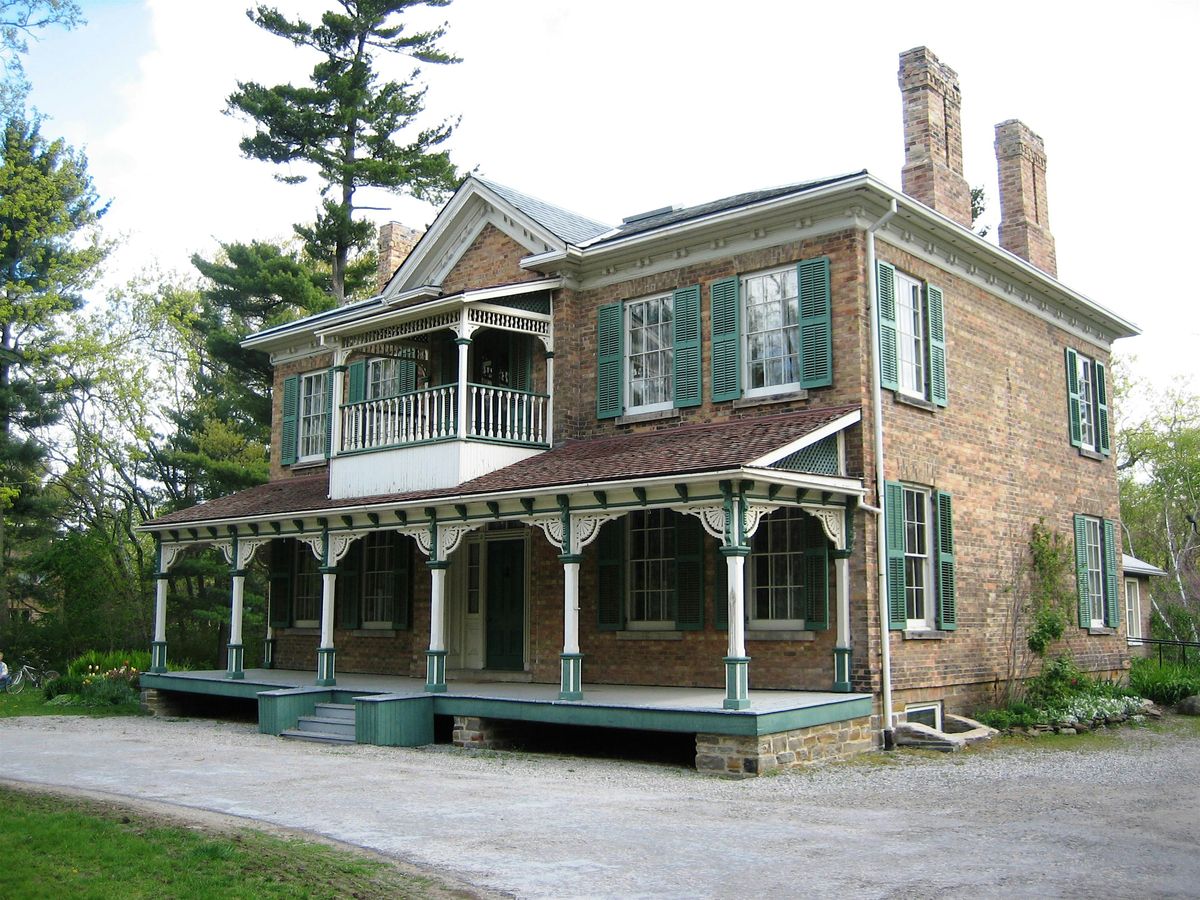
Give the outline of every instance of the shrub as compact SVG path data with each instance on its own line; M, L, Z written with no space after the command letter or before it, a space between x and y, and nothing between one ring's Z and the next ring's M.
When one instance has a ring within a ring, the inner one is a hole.
M64 675L43 685L43 697L48 701L62 695L81 694L83 687L83 677Z
M1138 694L1164 705L1174 705L1186 697L1200 693L1200 668L1168 663L1160 665L1157 660L1149 658L1141 658L1133 661L1129 677L1130 687Z
M83 677L90 671L106 672L123 667L135 669L141 672L150 667L150 653L146 650L129 651L131 650L101 651L92 650L81 655L68 664L66 674Z
M84 685L81 696L88 705L121 705L137 703L139 699L138 693L126 683L121 681L112 681L102 678Z

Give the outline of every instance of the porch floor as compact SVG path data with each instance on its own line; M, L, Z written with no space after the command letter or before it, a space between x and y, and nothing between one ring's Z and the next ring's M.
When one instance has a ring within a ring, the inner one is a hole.
M724 691L719 688L705 688L584 683L582 700L560 701L558 684L462 679L449 680L446 693L427 694L421 678L359 673L338 673L335 687L316 688L313 670L247 669L243 680L231 680L223 670L147 673L142 676L142 687L167 691L255 699L260 692L287 689L321 690L337 695L339 702L351 702L355 696L386 695L432 698L435 714L468 716L644 730L749 735L761 735L871 715L872 695L813 691L751 690L749 710L724 710Z

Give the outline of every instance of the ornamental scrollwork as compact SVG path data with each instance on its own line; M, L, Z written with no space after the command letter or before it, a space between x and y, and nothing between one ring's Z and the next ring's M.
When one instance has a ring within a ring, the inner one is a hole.
M230 566L234 566L235 562L234 558L233 543L231 539L218 539L210 542L210 545L220 550L226 561Z
M357 539L363 536L364 532L349 532L330 535L330 545L327 565L336 565L346 554Z
M700 521L705 532L714 538L723 543L725 539L726 529L726 519L723 505L696 505L682 508L680 512L697 517Z
M250 565L258 548L271 542L271 538L250 538L240 537L238 543L238 560L235 568L239 570L244 570Z
M814 508L804 507L805 512L815 517L820 523L825 534L836 549L845 549L845 515L844 510L824 507L820 508Z
M744 509L743 516L743 537L748 540L754 535L762 519L774 511L777 507L754 504L747 504Z
M438 560L445 560L456 550L464 536L475 529L477 525L439 525L437 529L438 541Z
M161 545L160 568L161 573L167 573L181 554L187 549L187 545L178 543L170 544L165 543Z
M319 562L324 559L325 549L325 545L324 536L319 533L305 535L303 534L295 536L297 540L309 546L310 549Z

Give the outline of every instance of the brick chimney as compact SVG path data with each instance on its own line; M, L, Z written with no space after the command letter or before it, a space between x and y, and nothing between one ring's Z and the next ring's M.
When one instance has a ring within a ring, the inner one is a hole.
M902 188L905 193L965 227L971 226L970 189L963 175L961 116L961 94L956 71L942 64L927 47L918 47L900 54L899 80L903 103L905 162L902 172Z
M380 225L378 236L377 293L382 293L388 282L424 233L394 222Z
M999 228L999 242L1001 247L1021 257L1050 275L1057 277L1055 241L1050 231L1046 192L1046 158L1043 139L1018 120L1008 120L995 125L995 147L998 167L1001 220Z

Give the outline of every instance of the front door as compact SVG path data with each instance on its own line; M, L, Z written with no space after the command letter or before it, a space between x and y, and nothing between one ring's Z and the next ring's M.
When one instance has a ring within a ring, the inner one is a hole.
M525 540L514 540L491 540L486 543L486 668L502 670L522 670L524 665Z

